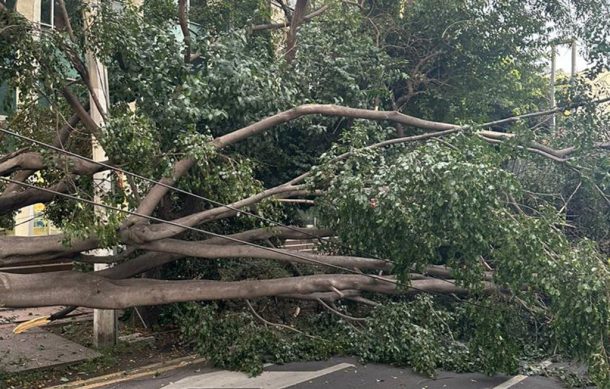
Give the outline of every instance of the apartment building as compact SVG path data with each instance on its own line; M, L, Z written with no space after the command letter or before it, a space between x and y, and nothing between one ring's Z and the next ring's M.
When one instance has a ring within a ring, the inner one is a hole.
M0 230L0 234L6 234L22 236L37 236L55 234L60 232L48 221L44 217L44 204L35 204L21 209L15 217L15 227L13 230L5 231ZM62 19L56 14L57 1L51 0L8 0L6 3L9 8L15 10L32 22L37 23L43 28L52 28L61 27L63 23ZM0 80L0 121L6 120L7 116L14 112L18 109L19 103L19 93L17 90L10 88L6 81Z

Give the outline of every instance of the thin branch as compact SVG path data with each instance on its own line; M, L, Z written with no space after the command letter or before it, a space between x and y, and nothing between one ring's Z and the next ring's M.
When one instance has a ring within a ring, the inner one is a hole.
M269 321L265 319L257 313L247 298L245 301L248 307L251 312L255 317L266 325L282 329L286 329L300 334L308 337L312 339L320 339L320 338L305 333L301 331L296 328L286 325L278 323L274 323Z
M366 318L359 318L344 314L325 303L322 299L318 298L317 301L324 307L331 312L337 315L342 318L353 321L360 321L360 322L369 320Z
M300 199L278 199L277 201L281 203L288 204L296 204L311 205L311 206L315 205L315 201L314 200Z
M266 24L254 25L251 27L251 31L259 31L273 29L279 29L289 27L291 23L288 21L281 23L270 23ZM305 16L302 23L306 23L311 21L315 17L320 15L326 11L329 8L328 5L325 5Z
M73 42L76 42L76 40L67 11L64 0L58 0L62 16L63 19L65 23L66 29L70 38Z
M572 198L573 198L580 188L582 184L582 181L579 181L579 182L575 189L564 203L564 204L560 210L557 212L560 214L566 209Z

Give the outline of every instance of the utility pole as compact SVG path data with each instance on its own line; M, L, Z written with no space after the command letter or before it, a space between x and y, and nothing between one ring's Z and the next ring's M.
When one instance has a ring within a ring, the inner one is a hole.
M93 52L87 51L86 56L87 68L91 85L90 102L91 117L99 127L103 126L109 103L109 93L107 71L106 67L98 60ZM95 309L93 320L94 346L99 347L115 346L117 337L117 320L116 311ZM105 194L112 191L109 171L102 171L93 175L94 195L94 200L97 204L102 202ZM106 155L98 140L92 134L92 160L101 162L107 159ZM89 9L85 18L87 24L91 25L91 19L99 6L98 0L89 0ZM106 210L101 207L95 207L94 211L97 219L103 223L106 219ZM93 251L93 256L106 256L114 254L113 250L107 249L98 249ZM95 271L106 269L108 264L97 263L93 265ZM93 94L97 97L100 107L105 112L100 112L94 100Z
M577 49L577 43L575 38L573 38L571 42L571 81L575 80L576 73L576 69Z

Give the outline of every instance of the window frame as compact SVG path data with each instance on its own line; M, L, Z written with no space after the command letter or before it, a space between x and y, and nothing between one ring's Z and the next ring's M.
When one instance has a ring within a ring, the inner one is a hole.
M40 19L39 23L41 27L43 27L53 29L55 28L55 5L56 1L54 0L48 0L50 5L50 23L43 22L42 19L43 12L44 0L40 0Z

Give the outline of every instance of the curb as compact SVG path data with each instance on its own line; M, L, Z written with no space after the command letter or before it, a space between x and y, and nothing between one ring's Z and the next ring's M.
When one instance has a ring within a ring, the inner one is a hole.
M91 389L100 387L111 384L162 373L183 367L207 361L205 358L198 358L194 355L179 358L142 367L127 371L121 371L102 376L92 378L85 380L80 380L45 388L48 389L70 389L74 388Z

